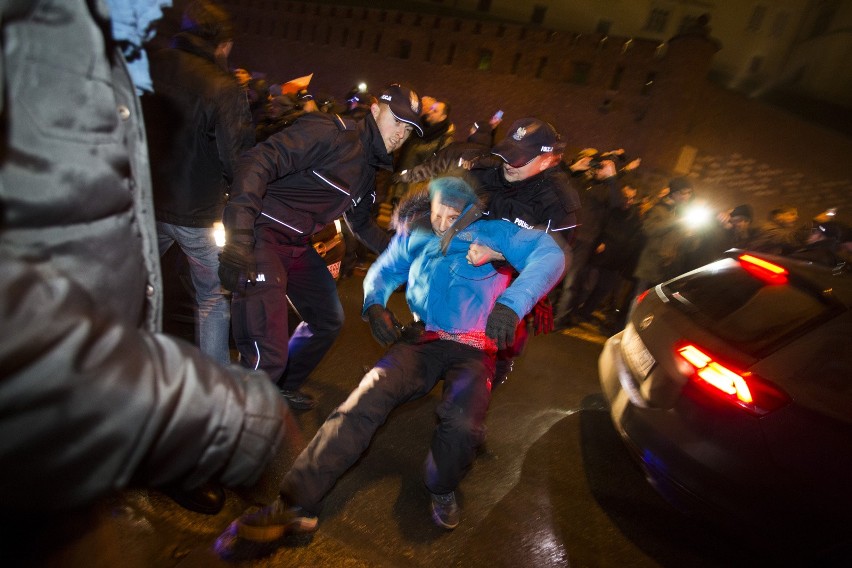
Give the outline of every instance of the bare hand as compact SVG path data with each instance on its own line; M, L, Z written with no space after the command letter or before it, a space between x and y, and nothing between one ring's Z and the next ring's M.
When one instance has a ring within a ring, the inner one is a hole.
M469 264L476 266L480 266L488 262L500 260L505 260L505 257L500 253L487 246L475 243L472 243L469 248L466 258Z

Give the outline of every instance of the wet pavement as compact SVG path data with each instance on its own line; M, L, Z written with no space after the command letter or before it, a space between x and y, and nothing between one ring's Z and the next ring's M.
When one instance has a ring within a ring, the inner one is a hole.
M279 477L326 416L344 398L382 353L360 316L361 277L343 280L338 286L348 319L340 338L304 389L320 399L317 409L293 414L289 447L282 451L260 484L248 489L228 490L225 510L212 517L186 511L158 491L128 490L99 504L92 511L40 527L41 536L33 541L50 542L52 547L29 550L43 565L88 566L214 567L218 566L417 567L450 566L478 567L649 566L727 566L743 556L724 537L678 514L655 494L626 452L612 426L599 393L596 366L603 338L591 325L532 338L506 384L495 390L487 422L489 438L457 494L462 508L462 523L452 532L436 527L429 516L429 498L421 480L421 467L431 437L439 391L397 409L379 431L366 455L339 481L327 498L318 532L311 537L284 539L280 548L257 559L235 558L224 560L216 553L213 543L235 517L254 504L272 500ZM389 305L402 320L407 313L402 294L394 294Z

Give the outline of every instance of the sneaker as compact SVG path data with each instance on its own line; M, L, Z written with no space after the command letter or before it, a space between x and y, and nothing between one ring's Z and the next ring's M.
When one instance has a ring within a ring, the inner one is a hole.
M291 408L299 410L308 410L314 408L318 402L311 396L298 390L281 390L280 392L286 400Z
M318 518L305 512L301 507L291 506L279 496L273 503L255 512L245 514L236 521L238 536L247 540L255 542L271 542L279 539L286 535L311 533L317 530Z
M436 524L447 529L453 529L459 524L460 516L460 510L457 504L454 492L444 494L438 494L430 493L431 497L431 503L432 517Z

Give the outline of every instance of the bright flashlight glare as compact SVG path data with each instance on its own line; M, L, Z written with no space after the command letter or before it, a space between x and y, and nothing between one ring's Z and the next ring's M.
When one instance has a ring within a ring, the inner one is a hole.
M684 223L691 227L701 227L709 223L712 217L712 211L707 207L703 205L693 205L686 209L682 218Z
M212 229L213 233L214 240L217 247L221 248L225 246L226 242L226 237L225 230L224 226L222 222L215 222Z
M358 90L361 92L366 92L367 88L367 84L364 82L362 82L358 84Z

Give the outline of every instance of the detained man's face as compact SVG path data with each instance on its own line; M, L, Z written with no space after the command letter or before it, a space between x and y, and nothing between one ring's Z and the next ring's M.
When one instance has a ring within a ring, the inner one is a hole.
M459 217L461 213L459 210L444 204L439 201L439 197L434 197L431 202L431 209L430 218L433 230L440 238Z
M411 134L413 130L413 126L396 118L391 111L388 105L383 103L371 105L371 112L377 124L388 154L390 154L401 146Z

